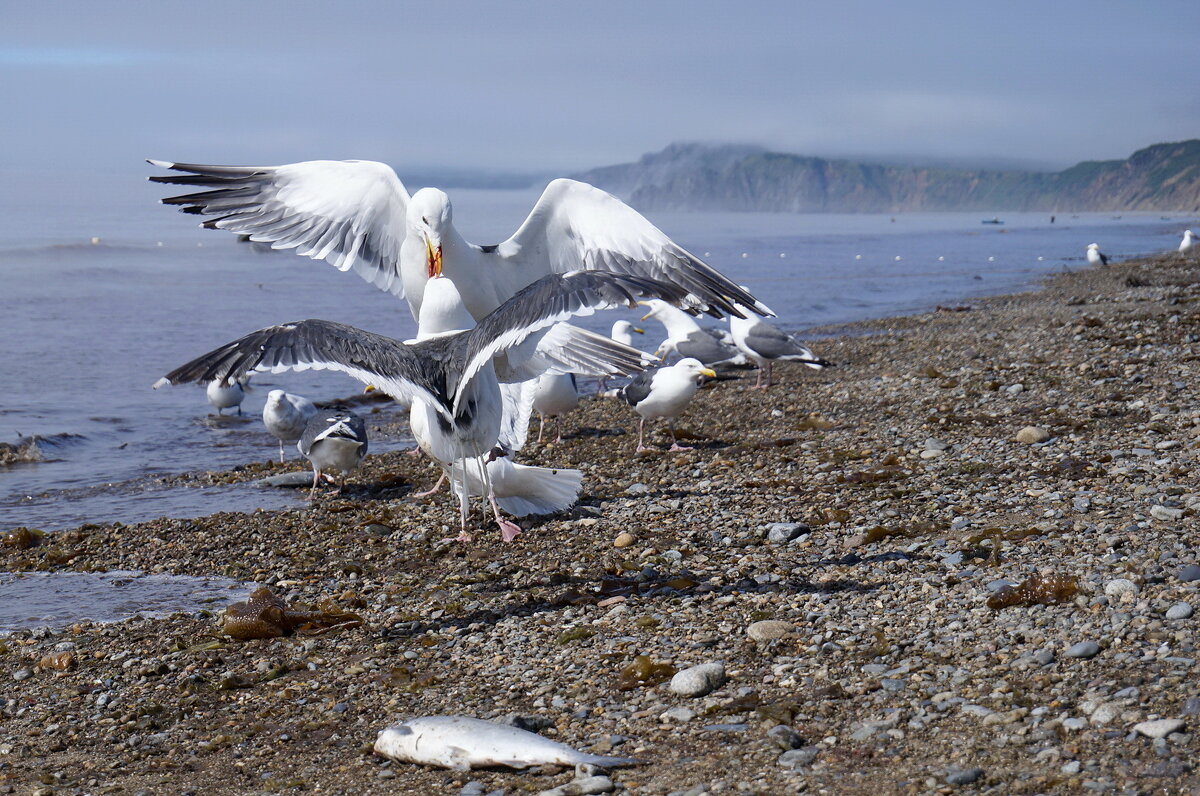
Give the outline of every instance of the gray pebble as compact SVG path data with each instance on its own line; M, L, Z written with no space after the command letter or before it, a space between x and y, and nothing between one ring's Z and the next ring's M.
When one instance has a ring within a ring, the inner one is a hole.
M1084 641L1073 645L1063 652L1068 657L1083 659L1090 659L1099 653L1100 649L1099 645L1095 642L1089 641Z
M897 692L903 690L907 685L907 681L893 678L883 678L880 682L881 687L885 690L891 692Z
M790 522L780 522L767 525L768 531L767 537L769 542L775 544L785 544L792 541L811 530L808 526L798 523Z
M779 639L793 631L794 627L791 623L779 620L762 620L750 624L747 629L748 637L757 642L761 642Z
M661 714L660 718L681 723L684 723L695 718L697 713L693 710L684 706L677 706L668 710Z
M1200 697L1191 697L1186 700L1183 706L1181 713L1185 716L1200 715Z
M1190 618L1193 614L1193 609L1190 604L1181 602L1170 607L1165 613L1166 620L1180 620Z
M1127 579L1120 578L1109 581L1105 585L1105 595L1120 597L1126 595L1136 595L1138 592L1138 587L1131 581Z
M1082 730L1088 726L1088 720L1078 717L1070 717L1062 721L1063 728L1069 730Z
M973 783L980 779L984 773L984 769L976 767L968 769L950 769L947 773L945 777L946 782L951 785L965 785Z
M538 796L584 796L588 794L598 794L610 792L614 789L614 784L608 776L597 775L577 779L558 787L539 792Z
M459 792L459 796L482 796L485 792L485 787L483 783L479 781L471 781L464 785Z
M792 728L786 725L781 724L770 729L766 734L768 739L773 743L785 751L797 749L802 745L803 741L800 735Z
M1055 660L1055 656L1053 652L1049 650L1044 649L1034 653L1034 660L1038 663L1043 666L1052 664Z
M262 487L285 488L297 488L310 487L313 479L311 472L307 471L294 472L284 473L264 478L254 482L256 486Z
M725 683L726 678L724 665L721 661L696 665L675 674L669 684L669 690L676 695L690 697L698 697L706 695Z
M1180 581L1189 582L1200 580L1200 565L1194 564L1190 564L1181 568L1177 573L1177 577Z
M642 483L635 483L626 488L625 493L629 495L634 495L634 496L647 494L650 490L646 484Z
M778 765L783 768L794 769L809 765L814 762L819 753L819 748L814 746L808 746L784 752L778 759Z

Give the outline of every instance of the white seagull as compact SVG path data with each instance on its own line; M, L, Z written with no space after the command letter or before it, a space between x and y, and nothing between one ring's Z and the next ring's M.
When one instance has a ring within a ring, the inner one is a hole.
M500 384L503 406L498 445L486 458L441 461L442 473L432 488L411 495L414 499L436 494L446 478L450 478L453 492L462 502L472 497L484 497L489 501L504 541L512 541L521 531L520 526L501 517L501 509L519 517L534 513L551 514L567 510L578 500L583 474L578 470L529 466L511 462L507 455L519 450L525 443L538 377L519 384ZM438 276L427 285L418 323L417 342L469 330L475 326L452 279ZM432 427L437 421L436 412L417 399L410 406L410 429L421 450L436 460ZM557 342L564 333L577 341L593 335L589 332L562 322L539 340L535 355L540 352L555 360L564 353ZM469 536L463 532L459 540L469 541Z
M288 393L279 389L269 391L263 411L263 420L267 431L279 441L280 463L285 462L284 442L294 442L300 439L308 422L318 411L316 406L309 400L301 396Z
M236 407L238 416L242 416L241 405L245 397L247 380L241 380L226 384L221 383L219 379L208 382L206 389L206 396L209 403L218 410L218 415L222 415L225 408Z
M772 385L772 370L774 361L779 360L797 361L811 368L820 369L831 366L831 363L816 356L811 350L777 327L756 317L740 318L730 315L730 329L735 345L759 366L755 388L767 389ZM766 385L762 383L764 369L766 374Z
M342 473L334 494L340 494L344 485L345 475L360 465L369 446L364 422L360 416L341 407L314 414L308 421L297 443L298 451L312 463L314 476L309 498L314 498L318 484L323 475L332 480L327 474L328 469Z
M694 358L685 358L673 365L645 371L636 376L623 390L623 396L640 416L637 452L644 452L644 427L647 419L661 418L667 421L672 441L671 452L691 449L678 444L673 427L674 419L681 414L697 391L703 376L715 377L716 373Z
M1178 248L1179 253L1186 255L1194 248L1196 247L1195 238L1192 230L1188 229L1183 234L1183 238Z
M687 291L644 277L587 271L544 277L526 287L468 331L448 334L409 344L343 324L321 320L307 320L265 328L221 346L168 373L154 385L220 380L227 383L251 372L326 369L339 370L400 400L423 407L429 424L428 453L438 462L451 462L489 455L500 436L503 411L500 381L527 381L550 367L560 367L564 372L600 370L626 375L642 371L645 355L603 337L560 325L565 318L619 305L634 306L638 298L655 297L682 303ZM465 536L468 491L463 489L460 516ZM538 341L557 334L554 347L532 350ZM496 356L507 353L506 361L497 363Z
M535 385L533 389L532 408L538 414L540 421L537 441L542 442L546 418L551 417L559 426L559 432L555 442L561 442L561 417L577 408L579 403L576 379L574 374L544 373L535 380Z
M525 286L546 275L582 269L615 272L651 278L680 286L688 295L686 307L718 317L735 311L733 301L756 308L756 300L726 277L678 245L628 205L594 186L568 179L551 180L525 221L506 242L482 246L467 242L455 228L449 196L435 188L423 188L411 197L391 167L372 161L311 161L279 166L216 166L149 160L150 164L183 174L151 176L150 181L202 187L200 191L161 200L188 213L213 216L203 227L230 230L277 249L294 249L298 253L356 273L379 288L407 300L414 317L418 317L426 280L442 273L456 281L470 315L480 320Z
M650 300L641 303L649 308L649 312L642 317L643 321L651 319L659 321L667 331L667 337L656 350L656 356L665 358L672 354L685 358L693 358L710 367L728 364L741 364L746 358L731 342L725 340L723 330L710 330L700 327L690 315L664 301Z
M1109 258L1100 251L1098 243L1092 243L1088 245L1086 255L1088 263L1092 265L1099 265L1097 264L1107 265Z

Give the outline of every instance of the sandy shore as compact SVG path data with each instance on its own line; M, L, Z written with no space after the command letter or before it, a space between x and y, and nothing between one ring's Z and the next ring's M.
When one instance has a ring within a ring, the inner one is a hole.
M79 528L31 548L0 547L0 568L212 573L268 584L290 604L327 605L362 616L363 625L251 642L221 637L211 613L19 634L0 640L0 793L534 793L572 782L573 770L451 772L382 761L368 754L377 730L402 717L442 713L523 718L545 735L587 750L642 758L646 765L612 772L612 786L632 794L773 793L1179 793L1200 791L1196 630L1200 570L1196 546L1200 265L1168 257L1057 276L1038 292L971 302L971 307L851 326L812 347L841 367L821 372L780 367L781 384L765 392L752 389L753 374L706 387L680 426L691 431L693 452L634 457L635 415L617 401L589 400L569 421L563 443L528 448L524 461L584 469L585 496L573 514L537 521L510 546L488 529L470 547L446 542L458 516L450 498L406 499L436 477L432 464L399 454L373 455L347 495L298 510ZM620 676L638 655L677 669L723 661L728 681L705 696L688 697ZM1059 575L1077 591L1057 604L988 608L1002 580L1019 583L1038 573ZM262 463L211 480L245 479L280 470Z

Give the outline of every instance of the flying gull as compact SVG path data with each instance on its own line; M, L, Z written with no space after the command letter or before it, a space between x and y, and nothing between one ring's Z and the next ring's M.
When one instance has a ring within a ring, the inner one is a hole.
M1183 238L1178 248L1179 253L1186 255L1196 246L1194 234L1189 228L1183 234Z
M732 343L725 340L723 331L704 329L688 314L665 302L651 300L642 303L650 310L641 320L656 319L666 328L667 337L656 350L656 355L665 358L674 353L682 358L693 358L710 367L744 362L745 357Z
M754 316L743 318L730 315L730 329L735 346L758 365L758 376L755 387L765 389L771 387L773 363L777 360L795 361L818 370L833 364L816 356L811 350L777 327ZM762 383L764 369L766 374L766 385Z
M280 462L284 463L285 459L283 443L296 441L300 439L308 422L318 411L315 405L309 400L301 396L288 393L280 389L269 391L263 411L263 420L267 431L279 441Z
M580 269L614 272L656 279L684 288L689 311L704 311L716 317L736 312L733 301L751 307L759 306L751 295L675 242L629 206L593 185L562 178L550 182L524 222L506 242L482 246L467 242L454 227L451 199L437 188L423 188L411 196L390 166L372 161L310 161L278 166L217 166L149 160L152 165L182 173L152 176L150 181L200 187L200 191L162 199L188 213L211 216L202 226L248 235L250 240L328 262L343 271L352 270L375 286L407 300L414 318L418 317L426 281L442 272L454 279L473 318L480 320L525 286L546 275Z
M1107 266L1109 258L1100 251L1098 243L1092 243L1088 245L1086 255L1088 263L1092 265L1102 264Z
M360 416L342 407L315 413L308 421L297 443L298 451L312 463L314 474L313 482L309 497L314 499L321 476L328 478L327 470L339 471L342 475L334 494L339 494L344 486L345 474L357 468L365 456L368 448L368 441L364 422Z
M623 396L641 417L639 424L638 452L644 451L644 427L647 419L661 418L667 421L672 441L671 451L689 450L689 447L678 445L673 426L674 419L681 414L697 391L702 377L714 377L716 373L694 358L684 358L676 364L642 372L623 389Z
M604 370L625 376L642 371L645 355L599 335L562 332L561 320L620 305L633 306L640 297L684 302L686 290L645 277L588 271L548 275L526 287L468 331L453 333L409 344L343 324L321 320L308 320L264 328L221 346L170 372L154 385L235 380L250 372L325 369L342 371L408 404L419 401L429 420L428 452L436 461L451 462L489 455L500 436L503 408L500 381L528 381L552 366L566 372ZM538 341L555 333L560 339L547 351L536 347ZM460 516L465 535L467 490L463 490ZM502 353L509 354L503 362L494 361Z

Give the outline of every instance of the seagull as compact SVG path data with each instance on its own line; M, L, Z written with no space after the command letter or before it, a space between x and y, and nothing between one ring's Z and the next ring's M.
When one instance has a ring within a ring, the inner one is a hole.
M633 344L633 333L644 334L644 329L633 326L629 321L623 320L618 320L613 324L610 334L611 339L633 348L637 348ZM607 377L600 377L598 381L598 392L603 393L608 390Z
M521 290L468 331L450 333L409 344L340 323L313 319L264 328L221 346L166 374L154 386L218 379L226 383L256 371L282 372L290 370L328 369L341 371L406 403L421 406L429 427L425 451L438 462L452 462L489 455L500 436L504 403L499 382L527 381L548 367L629 375L644 370L645 355L602 337L559 323L569 317L619 305L634 306L639 298L657 298L682 303L688 294L684 289L644 277L592 271L548 275ZM462 536L466 536L467 490L463 489L460 509ZM553 338L553 346L537 345ZM503 353L509 354L504 361L495 361Z
M297 441L302 435L308 422L318 411L315 405L309 400L301 396L288 393L280 389L269 391L263 411L263 420L268 432L279 441L280 462L284 463L285 459L283 443Z
M779 360L797 361L811 368L820 369L831 366L831 363L816 356L811 350L777 327L758 318L740 318L730 315L730 329L735 345L759 366L755 388L767 389L772 385L772 370L774 361ZM766 373L766 385L762 383L764 369Z
M343 271L352 270L375 286L407 300L414 318L418 318L426 281L443 272L456 281L470 315L480 321L525 286L546 275L579 269L614 272L651 278L677 285L687 293L687 310L720 317L735 311L733 301L752 307L759 306L752 296L700 259L678 245L636 211L608 193L586 183L562 178L550 182L524 222L508 240L491 246L468 243L454 227L452 205L447 194L435 188L423 188L411 196L390 166L373 161L310 161L278 166L217 166L150 160L151 165L181 173L151 176L153 182L201 187L200 191L162 199L163 204L178 205L184 213L212 216L201 226L249 235L249 240L328 262Z
M643 321L650 319L658 320L665 327L668 337L657 347L656 356L665 357L673 353L683 358L693 358L710 367L744 362L744 357L733 344L723 339L723 330L707 330L699 326L690 315L665 302L650 300L641 303L649 308L649 312L642 317Z
M344 485L345 474L357 468L367 453L368 441L364 422L360 416L342 407L314 414L308 421L297 443L298 451L312 463L314 476L309 498L314 499L321 476L328 478L327 470L339 471L342 475L334 494L340 494Z
M207 384L206 395L209 403L218 410L218 415L222 415L225 408L236 407L238 416L242 416L241 405L245 397L246 387L246 380L235 381L225 385L219 380L212 380Z
M1183 234L1183 238L1178 248L1179 254L1187 255L1192 249L1196 247L1195 238L1193 232L1188 228Z
M1109 258L1100 251L1098 243L1092 243L1088 245L1086 255L1088 263L1092 265L1102 264L1107 266Z
M694 358L685 358L671 366L666 366L640 373L623 391L624 399L641 415L637 453L648 449L643 445L645 420L652 418L662 418L667 420L672 442L671 451L690 450L685 446L678 445L672 422L681 414L697 391L702 377L715 377L716 373Z
M536 379L532 399L532 409L539 415L540 423L537 441L542 441L546 417L550 417L558 423L561 416L577 408L579 403L575 374L544 373ZM561 442L561 425L556 442Z

